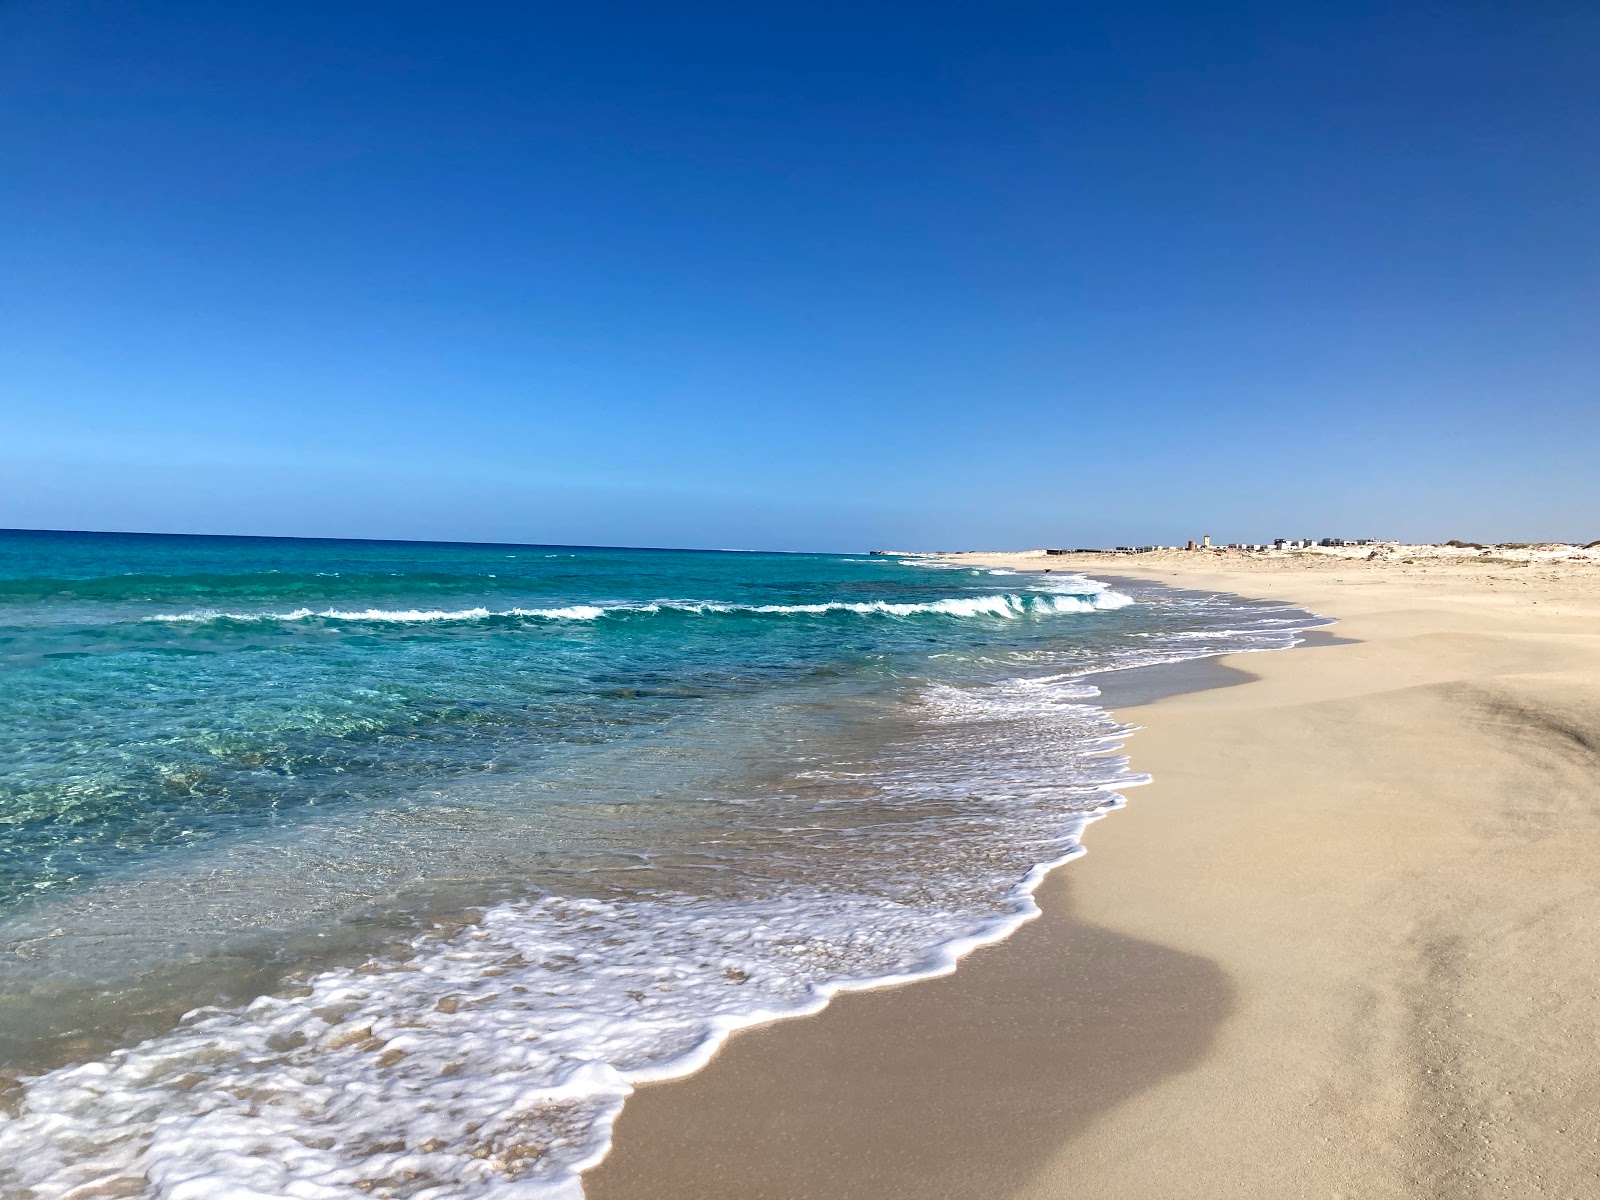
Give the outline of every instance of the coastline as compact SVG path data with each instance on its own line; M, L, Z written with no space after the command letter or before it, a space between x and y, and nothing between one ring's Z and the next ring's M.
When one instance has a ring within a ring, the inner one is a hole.
M1036 913L1030 894L1049 868L1078 852L1084 822L1122 802L1107 793L1145 780L1114 753L1126 732L1073 675L1215 651L1288 645L1291 628L1314 618L1276 604L1215 603L1147 587L1145 605L1079 577L836 558L766 563L767 574L720 566L707 599L681 602L687 616L651 595L690 594L705 563L654 564L655 572L540 585L538 562L509 601L481 582L490 603L418 604L404 589L378 606L363 594L365 575L339 607L310 617L292 601L254 598L261 611L201 592L217 602L184 610L203 619L204 638L248 652L265 627L296 647L349 644L351 625L367 650L365 678L408 677L420 645L450 692L499 679L520 649L526 671L510 690L538 694L537 661L586 650L588 671L607 679L618 652L675 678L728 680L739 700L702 706L662 735L581 752L562 795L638 800L638 823L603 805L540 805L539 774L497 771L493 782L426 792L419 807L390 789L369 793L375 803L261 831L230 825L197 851L150 862L28 906L6 928L19 968L5 978L7 1007L61 1030L60 1061L0 1073L0 1171L20 1187L54 1193L242 1186L262 1195L346 1184L385 1195L389 1190L486 1192L513 1180L524 1192L575 1196L576 1171L600 1160L633 1085L679 1077L704 1065L726 1033L823 1007L824 996L942 974L968 948L1002 938ZM120 1007L87 1043L79 1014L106 1015L105 994L176 948L185 966L170 993L228 978L174 934L228 932L225 921L241 913L253 944L266 946L287 969L281 987L217 1004ZM352 942L303 952L260 920L322 936L314 923L296 924L328 894L349 903L394 875L444 861L439 886L358 914L360 931L385 937L371 956L333 962ZM116 607L79 614L95 636L184 647L188 623L171 623L168 596L113 595ZM737 691L761 655L810 656L824 669ZM189 596L191 546L167 547L155 564L166 591ZM255 684L276 688L290 679L249 653L225 660L246 692ZM110 1023L130 1011L165 1028L117 1042ZM553 614L595 597L578 639ZM407 632L420 622L440 622L460 654ZM462 561L470 577L497 580L502 563ZM345 573L299 570L282 591ZM490 646L490 681L461 678ZM341 699L318 691L313 677L289 704ZM631 689L615 697L630 717L650 717ZM511 735L501 743L514 753L527 712L509 713ZM99 655L114 684L125 660ZM203 738L211 714L179 727ZM1118 617L1083 622L1086 611L1124 610ZM159 607L153 630L134 602ZM793 770L792 748L819 769ZM779 803L730 806L753 793ZM783 767L764 753L781 738Z
M1600 1015L1585 921L1600 905L1588 868L1600 848L1599 572L1467 564L1231 562L1209 555L1171 562L1063 560L1063 568L1281 599L1342 620L1335 632L1355 641L1208 662L1251 678L1156 699L1107 694L1119 717L1142 727L1130 745L1134 766L1156 780L1087 837L1088 856L1047 878L1036 894L1044 915L935 982L843 996L820 1015L739 1033L703 1073L639 1090L617 1123L613 1156L585 1178L590 1197L848 1196L883 1197L1581 1195L1600 1180L1600 1086L1592 1078ZM1039 569L1037 557L969 556L973 564Z

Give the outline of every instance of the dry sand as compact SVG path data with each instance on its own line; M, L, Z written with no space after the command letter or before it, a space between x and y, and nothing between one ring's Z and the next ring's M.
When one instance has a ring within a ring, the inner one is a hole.
M1224 659L1208 682L1237 683L1119 710L1142 727L1128 750L1157 780L1087 834L1088 856L1053 874L1039 894L1046 915L938 981L842 997L821 1015L742 1033L698 1076L641 1089L618 1122L616 1152L587 1179L591 1200L909 1199L1027 1200L1194 1197L1600 1197L1600 566L1578 562L1424 562L1176 553L1123 558L975 556L985 563L1127 575L1292 601L1343 621L1335 632L1359 641Z

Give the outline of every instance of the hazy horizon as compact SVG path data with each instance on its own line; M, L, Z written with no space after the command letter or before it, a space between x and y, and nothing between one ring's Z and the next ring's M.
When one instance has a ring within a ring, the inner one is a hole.
M576 543L572 542L530 542L464 539L374 538L315 535L245 534L158 530L97 530L0 527L0 534L71 535L143 538L203 538L414 545L506 547L510 548L747 554L830 555L862 555L870 553L914 554L965 551L1016 551L1044 549L1046 545L938 546L876 546L856 548L820 547L777 549L761 547ZM1589 544L1580 539L1510 539L1485 545L1532 544L1559 544L1585 546ZM1210 534L1217 547L1232 543L1272 543L1273 538L1236 538L1227 534ZM1183 546L1187 535L1142 544ZM1358 535L1347 533L1322 533L1315 536L1354 540ZM1065 546L1069 549L1112 549L1115 544L1105 543L1095 547ZM1419 544L1443 544L1453 539L1430 539ZM1292 541L1312 535L1289 535ZM1464 538L1457 540L1471 544L1476 539Z

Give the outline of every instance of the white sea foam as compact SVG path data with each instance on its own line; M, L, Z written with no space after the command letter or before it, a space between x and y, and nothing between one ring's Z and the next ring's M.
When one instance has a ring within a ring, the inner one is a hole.
M583 621L594 620L606 615L607 609L592 605L571 605L554 609L532 610L512 609L511 615L520 616L539 617L552 620L576 620Z
M583 621L671 611L698 614L820 615L839 612L900 617L923 615L1015 618L1030 614L1065 614L1112 610L1133 603L1129 596L1084 582L1066 581L1059 590L953 597L921 602L851 601L759 605L687 600L662 600L645 604L571 605L554 608L523 608L491 609L483 607L450 610L390 609L339 610L302 608L286 612L243 613L202 610L172 614L154 614L144 619L154 622L201 624L222 621L274 623L321 620L400 624L474 621L515 618L555 621Z
M144 619L155 622L182 623L206 623L218 621L260 622L297 622L321 619L389 623L466 622L495 617L521 617L554 620L593 620L604 615L608 609L591 605L572 605L558 608L544 609L514 608L497 611L481 607L454 610L388 609L341 610L301 608L287 612L241 613L205 610L173 614L154 614Z
M924 733L881 773L842 762L809 773L823 780L793 824L806 832L755 885L729 896L643 893L615 900L549 896L498 905L467 928L417 938L406 956L315 975L302 993L262 997L243 1009L195 1011L174 1031L101 1059L24 1080L18 1115L0 1118L0 1168L35 1200L58 1200L85 1186L166 1200L393 1197L581 1197L578 1174L607 1152L612 1121L634 1085L698 1069L733 1028L820 1009L834 993L945 973L972 947L1001 937L1038 912L1030 896L1048 867L1076 856L1083 826L1120 801L1113 789L1143 781L1110 756L1122 729L1082 700L1092 690L1070 679L1050 678L969 690L933 686L924 695ZM880 825L869 827L858 789L875 785Z
M835 761L806 768L808 806L793 811L771 796L748 804L787 838L761 840L768 875L706 895L659 890L602 899L547 895L496 905L471 926L419 936L404 955L315 975L302 990L260 998L245 1008L192 1012L178 1029L108 1057L23 1079L12 1116L0 1109L0 1171L33 1200L64 1200L77 1189L166 1200L356 1200L360 1195L428 1200L579 1200L581 1172L606 1154L613 1120L636 1084L697 1070L734 1028L820 1009L832 994L947 972L972 947L1002 937L1038 912L1030 896L1048 869L1078 855L1083 827L1122 802L1117 790L1143 781L1114 753L1125 730L1092 704L1093 678L1061 670L982 686L933 685L920 694L920 733L869 762ZM762 606L745 611L1019 616L1025 611L1083 612L1132 603L1112 590L1064 579L1056 592L929 602L980 605L959 610L865 605ZM1288 646L1293 635L1265 614L1229 648ZM1114 665L1131 666L1216 652L1214 646L1120 651ZM651 608L698 612L707 607L665 601Z
M30 1084L24 1116L0 1124L0 1158L34 1197L61 1197L90 1182L174 1200L382 1195L581 1197L577 1174L604 1157L621 1103L637 1084L692 1073L738 1028L818 1011L840 990L881 986L947 973L971 948L1002 937L1038 912L1030 896L1047 869L1082 852L1075 845L1019 882L1012 912L926 950L918 941L933 932L901 903L840 896L824 918L815 896L778 896L760 905L559 900L493 909L470 932L420 948L416 960L392 971L324 973L301 998L263 997L242 1011L197 1011L177 1031L105 1060L57 1071ZM913 962L875 976L839 977L852 955Z
M986 616L1012 618L1033 614L1083 613L1115 609L1134 603L1129 596L1110 591L1088 591L1084 594L1026 593L956 597L920 602L859 601L834 601L805 604L744 605L719 603L661 602L660 607L698 613L821 614L836 612L903 617L921 615L942 615L960 617Z

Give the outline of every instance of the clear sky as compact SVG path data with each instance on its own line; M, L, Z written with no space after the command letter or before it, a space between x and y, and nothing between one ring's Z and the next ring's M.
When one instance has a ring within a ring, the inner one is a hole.
M1600 539L1600 5L1581 3L819 3L637 4L0 0L0 526L816 549L985 546L1322 536Z

